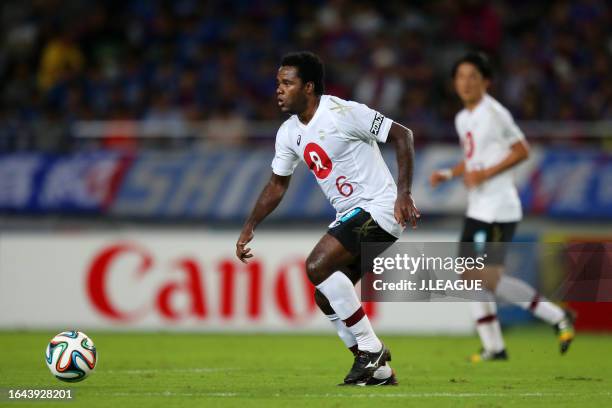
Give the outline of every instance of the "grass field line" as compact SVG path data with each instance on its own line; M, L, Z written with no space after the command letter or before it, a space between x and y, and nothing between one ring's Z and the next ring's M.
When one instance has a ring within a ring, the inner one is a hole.
M147 374L170 373L211 373L226 372L240 370L240 368L231 368L209 367L202 367L200 368L178 368L156 369L130 369L108 370L104 370L104 373L119 374L132 374L136 375L141 374Z
M293 394L282 394L278 393L267 395L255 395L247 393L217 392L203 392L199 393L187 392L178 392L165 391L161 392L132 392L100 393L94 394L97 396L130 397L209 397L232 398L265 398L269 397L280 398L472 398L493 397L497 398L522 397L530 398L555 397L585 396L587 393L565 392L536 392L502 393L461 392L457 393L449 392L419 393L357 393L353 394L349 393ZM598 393L588 393L589 396L595 396L612 397L612 392L602 392Z

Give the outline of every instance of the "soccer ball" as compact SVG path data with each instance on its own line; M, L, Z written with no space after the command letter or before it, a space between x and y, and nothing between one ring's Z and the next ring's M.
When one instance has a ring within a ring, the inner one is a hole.
M85 333L78 331L66 331L60 333L53 338L48 345L46 351L46 362L52 374L61 381L74 382L82 381L92 372L96 365L97 359L97 353L93 342Z

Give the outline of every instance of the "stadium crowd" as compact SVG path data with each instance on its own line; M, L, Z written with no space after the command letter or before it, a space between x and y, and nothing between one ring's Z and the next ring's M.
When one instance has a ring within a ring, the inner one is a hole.
M163 1L135 0L127 1L43 0L30 2L10 1L2 2L0 68L2 91L0 113L0 150L40 149L63 150L73 147L71 124L80 120L137 120L171 124L179 131L184 124L206 120L212 125L207 134L210 138L238 143L249 134L248 121L277 121L281 118L274 101L276 70L282 53L305 48L320 53L327 66L327 93L358 100L418 129L431 138L446 132L431 132L432 124L448 125L452 136L452 119L460 104L453 93L449 74L451 62L468 49L480 49L490 53L498 72L492 92L521 120L612 120L612 7L604 0L589 0L536 2L528 0L500 1L462 0L373 2L341 0L294 2L259 0L201 1L191 0Z

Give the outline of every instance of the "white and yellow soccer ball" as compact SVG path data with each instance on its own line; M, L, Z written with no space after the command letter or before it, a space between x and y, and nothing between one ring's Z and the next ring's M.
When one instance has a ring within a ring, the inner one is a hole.
M60 380L70 382L76 382L81 381L87 377L95 368L97 361L97 352L93 342L85 333L78 331L66 331L60 333L53 338L49 343L46 350L46 362L52 374Z

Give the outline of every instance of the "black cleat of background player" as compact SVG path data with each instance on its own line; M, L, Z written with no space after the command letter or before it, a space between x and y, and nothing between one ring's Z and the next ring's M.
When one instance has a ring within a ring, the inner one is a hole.
M559 340L560 348L560 352L562 355L567 352L575 336L574 324L576 319L576 313L570 310L566 309L565 311L565 315L562 321L557 324L553 326L558 336Z

